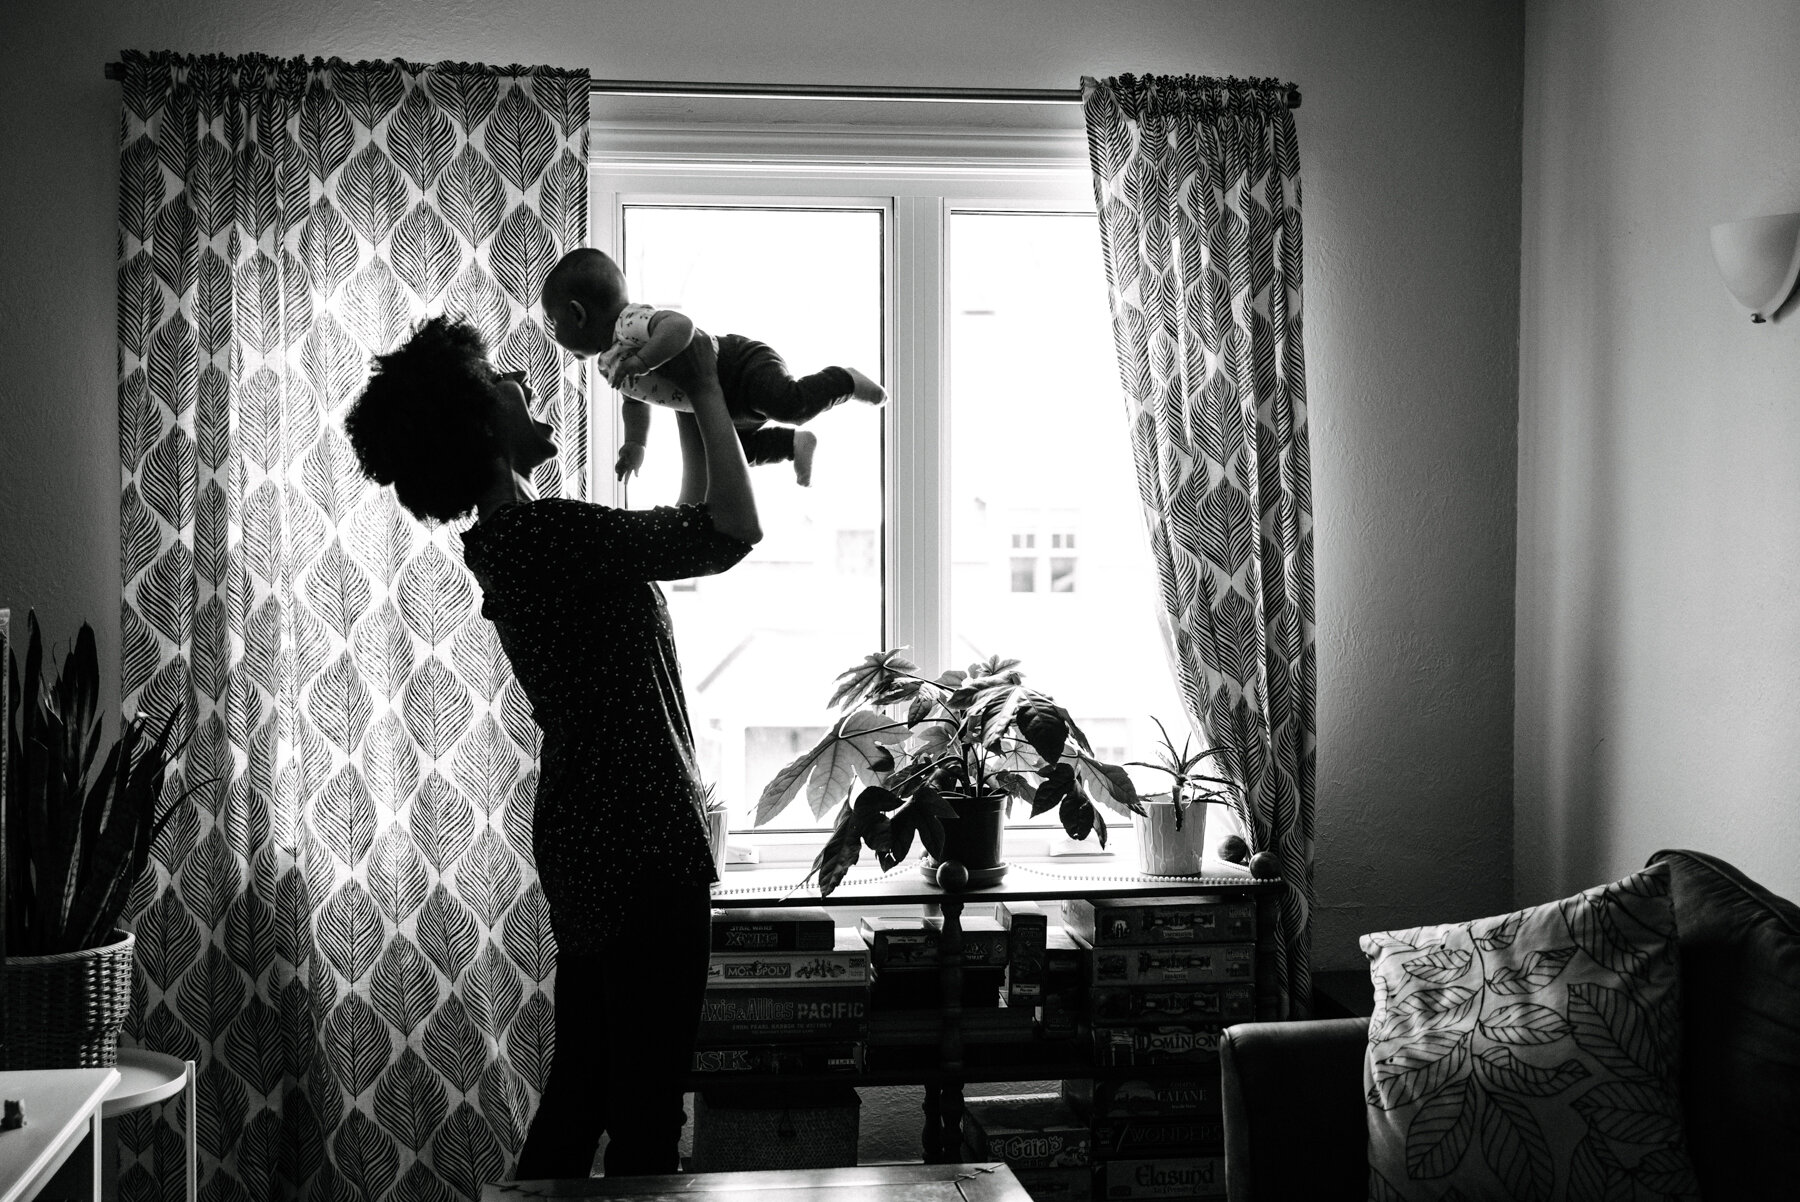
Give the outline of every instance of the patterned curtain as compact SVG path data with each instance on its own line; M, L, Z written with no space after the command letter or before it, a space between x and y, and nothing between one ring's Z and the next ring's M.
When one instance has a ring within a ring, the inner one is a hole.
M130 53L125 56L118 283L123 685L126 712L181 710L190 741L172 781L216 781L164 834L132 906L139 953L128 1041L198 1061L202 1197L225 1199L471 1200L509 1169L549 1062L553 944L528 852L538 735L464 567L455 530L426 531L359 475L339 422L376 353L390 349L420 317L446 310L470 318L506 367L524 370L565 451L534 481L542 494L583 495L588 421L581 375L532 317L538 283L564 248L585 241L587 74L552 69ZM168 1106L123 1118L121 1198L147 1202L180 1195L181 1117Z
M1286 1017L1309 1012L1313 848L1315 675L1311 498L1301 318L1302 256L1298 152L1285 86L1278 82L1123 76L1083 82L1084 107L1115 337L1143 507L1161 588L1164 637L1191 722L1213 742L1232 748L1244 797L1240 816L1255 848L1276 853L1286 883L1276 947Z

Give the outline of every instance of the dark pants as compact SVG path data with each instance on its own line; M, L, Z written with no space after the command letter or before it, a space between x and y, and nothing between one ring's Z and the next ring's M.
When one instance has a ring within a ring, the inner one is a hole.
M855 383L847 370L835 365L799 378L792 377L780 355L767 344L735 334L718 335L718 373L722 390L749 463L760 464L793 459L793 431L784 427L799 426L849 398ZM766 427L768 421L784 423L783 427Z
M604 1170L607 1176L678 1173L678 1146L685 1119L683 1077L691 1070L710 953L710 887L699 885L676 890L636 927L591 955L558 954L555 987L555 1047L548 1081L520 1154L515 1177L520 1180L589 1177L602 1131L608 1136Z

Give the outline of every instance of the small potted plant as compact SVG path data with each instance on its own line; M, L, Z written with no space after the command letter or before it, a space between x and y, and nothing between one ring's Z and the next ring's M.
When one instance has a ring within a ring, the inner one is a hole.
M1049 697L1024 686L1017 660L996 657L928 679L896 649L869 656L840 675L829 705L843 712L820 741L777 773L759 797L754 823L760 827L778 815L804 790L816 818L838 809L833 830L811 866L822 896L830 896L867 845L887 871L906 859L916 835L927 853L923 874L947 889L991 883L1004 874L999 841L1013 801L1029 804L1033 816L1055 809L1066 833L1080 841L1095 832L1104 847L1107 826L1094 800L1122 815L1144 813L1125 769L1100 761L1067 711ZM905 705L901 717L883 709Z
M102 736L97 655L93 631L85 622L53 683L45 681L41 632L32 612L23 676L16 655L9 655L8 757L5 799L5 1065L12 1069L105 1066L115 1062L118 1031L129 1008L134 937L118 925L157 835L192 789L164 802L166 771L180 747L171 747L179 710L154 727L141 713L125 724L95 771Z
M701 794L702 808L707 823L710 849L717 873L723 879L727 861L728 807L718 795L715 783L704 783Z
M1132 761L1129 765L1151 769L1171 777L1170 792L1141 797L1145 815L1139 824L1138 846L1141 868L1146 875L1199 875L1201 868L1206 812L1197 806L1230 803L1237 795L1237 785L1226 776L1210 775L1200 770L1207 760L1217 757L1223 760L1228 750L1222 745L1195 751L1189 734L1178 752L1164 724L1153 716L1161 736L1157 762Z

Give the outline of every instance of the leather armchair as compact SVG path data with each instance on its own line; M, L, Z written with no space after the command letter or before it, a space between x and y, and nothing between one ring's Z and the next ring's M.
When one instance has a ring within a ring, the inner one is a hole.
M1687 1142L1705 1199L1772 1198L1796 1187L1796 1149L1800 1149L1800 907L1769 892L1724 861L1693 851L1661 851L1648 862L1669 861L1673 871L1673 899L1681 952L1682 1028L1681 1092ZM1362 1073L1368 1019L1356 1018L1277 1023L1246 1023L1226 1029L1221 1044L1222 1098L1228 1196L1234 1202L1359 1199L1367 1195L1366 1133Z

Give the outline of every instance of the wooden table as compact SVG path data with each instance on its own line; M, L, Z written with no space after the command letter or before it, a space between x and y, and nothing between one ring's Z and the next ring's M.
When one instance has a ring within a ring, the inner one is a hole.
M798 887L808 868L799 864L732 872L712 892L714 908L785 906L880 906L915 902L944 919L939 945L941 1023L937 1066L920 1082L924 1087L923 1155L926 1163L954 1162L959 1155L963 1109L962 1088L967 1077L961 1017L963 935L960 918L965 905L1009 901L1058 902L1074 898L1159 898L1199 893L1250 899L1255 903L1259 947L1275 923L1282 881L1252 879L1246 869L1227 875L1157 877L1134 872L1115 863L1013 861L1003 879L987 886L947 892L922 877L918 862L911 859L888 872L854 868L831 896L821 900L816 885ZM1258 953L1255 986L1259 1012L1273 1018L1279 994L1273 957Z
M90 1181L90 1197L100 1198L100 1130L103 1102L121 1076L114 1068L0 1071L0 1099L22 1101L26 1126L0 1133L0 1202L28 1202L40 1192L86 1137L92 1150L92 1165L80 1174Z
M886 1202L1030 1202L1030 1198L1007 1165L996 1163L973 1164L875 1165L813 1170L782 1170L517 1182L483 1187L482 1202L508 1202L544 1198L600 1198L634 1202Z

